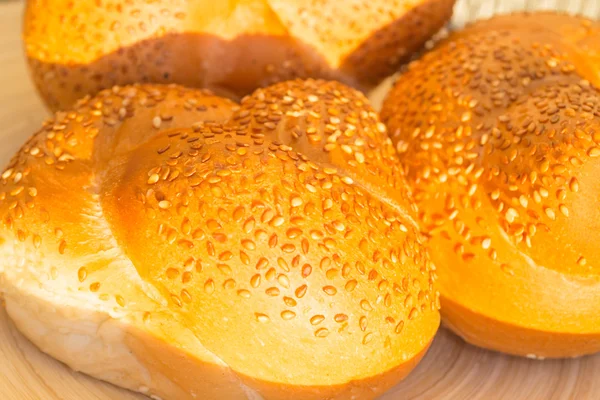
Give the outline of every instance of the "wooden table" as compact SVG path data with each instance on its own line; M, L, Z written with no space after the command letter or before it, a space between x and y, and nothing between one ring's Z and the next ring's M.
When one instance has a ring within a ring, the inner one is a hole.
M537 361L512 357L486 351L467 345L449 332L442 329L424 360L408 378L382 398L386 400L431 399L486 399L535 400L558 399L600 399L600 355L572 360ZM74 372L39 351L28 341L22 337L8 320L4 309L0 306L0 400L139 400L145 398ZM6 164L9 158L48 115L36 94L30 81L24 61L20 40L20 30L22 3L18 2L0 3L0 164Z

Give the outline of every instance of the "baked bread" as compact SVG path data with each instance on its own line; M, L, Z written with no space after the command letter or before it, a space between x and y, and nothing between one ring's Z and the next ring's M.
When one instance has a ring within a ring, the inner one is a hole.
M600 250L600 210L598 206L600 167L600 91L600 24L580 17L544 12L501 16L480 22L452 35L402 74L383 105L382 118L398 151L419 208L419 219L439 275L443 321L467 341L476 345L513 354L532 357L571 357L600 351Z
M24 145L0 177L0 283L8 313L20 331L41 349L75 369L132 390L166 399L373 399L405 376L425 353L439 325L438 298L434 284L435 274L421 241L407 187L386 130L362 94L339 83L309 80L284 82L255 92L238 104L207 92L175 86L141 85L114 88L79 101L72 111L60 112Z
M29 0L25 11L24 37L26 52L35 83L43 98L52 109L66 109L85 94L96 94L100 89L137 82L176 83L191 87L204 87L232 97L245 95L258 87L297 77L315 77L335 79L362 89L367 89L392 72L450 19L454 0L253 0L237 1L208 0L108 1L84 0Z

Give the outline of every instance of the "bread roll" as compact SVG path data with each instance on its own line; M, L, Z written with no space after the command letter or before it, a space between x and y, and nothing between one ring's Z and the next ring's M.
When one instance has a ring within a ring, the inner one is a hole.
M27 55L35 84L51 109L66 109L85 94L93 94L104 88L138 82L177 83L192 87L205 87L233 97L245 95L258 87L297 77L333 78L366 90L393 71L450 19L454 0L227 0L135 0L123 1L71 0L29 0L25 15L24 38Z
M238 104L207 92L174 86L144 85L117 87L79 101L72 111L60 112L24 145L0 178L0 284L9 314L18 328L41 349L75 369L132 390L167 399L372 399L399 381L420 361L439 326L438 295L434 285L435 273L421 241L407 187L385 128L363 95L334 81L289 81L256 91Z
M384 103L382 116L397 149L420 210L419 219L439 275L443 319L447 325L467 341L476 345L513 354L532 357L571 357L600 351L600 251L600 210L598 206L600 169L600 93L596 86L600 81L600 24L583 18L546 12L501 16L479 22L451 36L419 61L413 63L399 79Z

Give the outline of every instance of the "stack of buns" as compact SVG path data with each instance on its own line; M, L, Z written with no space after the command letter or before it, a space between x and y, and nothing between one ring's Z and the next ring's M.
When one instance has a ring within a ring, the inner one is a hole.
M256 0L220 2L192 1L88 1L36 0L27 3L24 41L34 80L50 108L61 109L17 153L0 177L0 285L9 315L20 331L45 352L86 374L161 399L373 399L407 376L427 351L442 319L447 326L470 343L506 353L537 358L578 356L600 351L600 275L595 248L600 222L596 184L600 158L599 23L553 12L499 16L453 33L402 72L383 104L381 120L360 90L371 87L409 58L450 17L453 0L348 2ZM344 82L287 78L328 77Z

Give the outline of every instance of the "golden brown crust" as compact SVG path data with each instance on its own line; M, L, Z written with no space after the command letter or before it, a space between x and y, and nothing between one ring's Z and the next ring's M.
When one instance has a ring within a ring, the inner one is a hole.
M596 88L600 27L597 23L581 18L551 13L535 13L496 17L473 25L451 36L402 75L385 102L381 115L398 150L419 207L422 227L434 252L432 258L440 273L443 313L451 327L472 343L515 354L555 357L582 355L600 350L600 320L596 309L600 301L600 273L596 234L600 218L594 181L598 176L600 93Z
M138 276L156 290L162 318L167 311L178 324L193 333L205 349L223 362L247 385L267 398L284 398L289 390L296 390L301 398L345 398L349 392L368 399L386 390L410 371L429 345L439 324L435 273L420 242L408 191L385 129L363 95L338 83L311 80L285 82L256 92L238 105L209 93L173 86L140 85L103 91L98 96L80 101L73 112L60 113L18 153L2 177L0 212L6 245L16 248L36 242L31 258L44 260L35 248L66 265L54 273L69 278L72 288L107 297L120 312L139 305L145 295L131 289L127 281L107 287L101 277L106 266L101 259L82 263L88 252L111 254L115 249L134 266ZM148 306L145 321L152 322L153 306ZM105 239L109 238L114 248L101 248ZM87 227L98 223L104 230Z
M29 0L26 9L24 31L25 46L33 77L39 91L52 109L65 109L85 94L93 94L104 88L136 82L167 83L173 82L192 87L208 87L220 93L241 97L258 87L297 77L315 77L335 79L362 88L367 88L391 73L441 27L450 17L454 0L355 0L342 2L329 0L297 1L267 0L223 1L189 0L134 1L113 3L88 0Z

